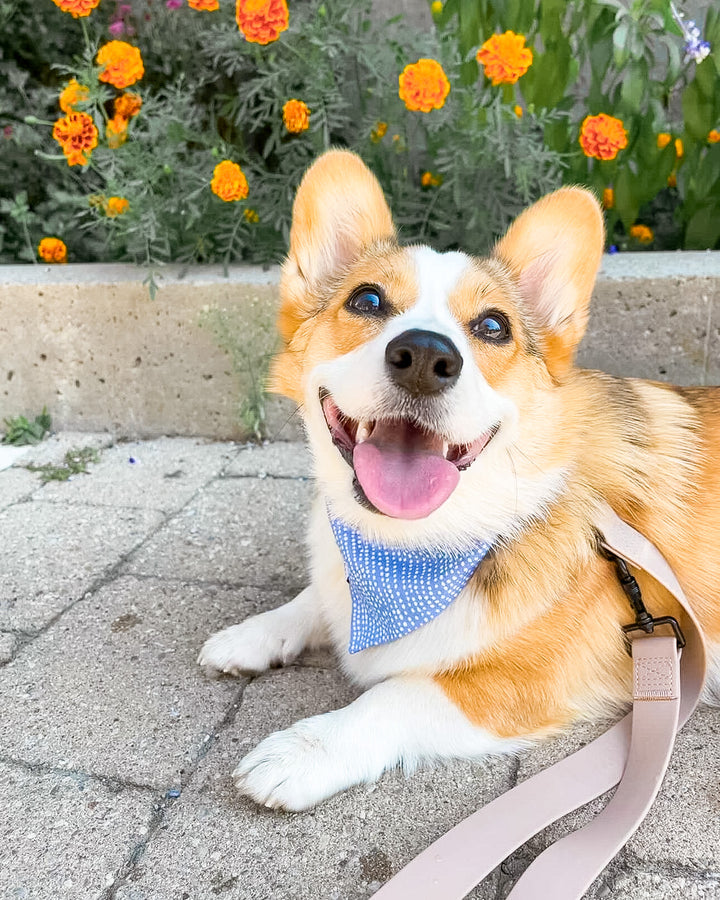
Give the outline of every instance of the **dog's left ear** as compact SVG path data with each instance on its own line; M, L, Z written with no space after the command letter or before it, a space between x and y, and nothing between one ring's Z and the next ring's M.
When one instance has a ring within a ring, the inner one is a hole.
M517 280L520 293L543 333L544 355L550 374L560 379L571 369L575 352L586 328L590 299L604 248L604 224L601 209L594 195L583 188L570 187L561 189L541 199L521 214L495 248L494 255L508 265Z

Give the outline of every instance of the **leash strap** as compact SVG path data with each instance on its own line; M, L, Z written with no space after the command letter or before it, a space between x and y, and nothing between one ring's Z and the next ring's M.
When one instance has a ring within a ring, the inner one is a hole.
M604 504L595 520L605 548L636 567L644 570L672 594L685 611L684 630L688 642L681 661L675 638L655 635L632 640L634 677L634 710L589 745L510 790L464 820L422 852L374 895L380 900L460 900L510 854L545 827L620 783L611 801L591 823L552 845L533 862L514 887L507 900L536 900L550 896L555 900L577 900L642 822L656 796L668 764L677 730L688 720L701 695L705 673L705 649L702 634L673 571L655 547Z

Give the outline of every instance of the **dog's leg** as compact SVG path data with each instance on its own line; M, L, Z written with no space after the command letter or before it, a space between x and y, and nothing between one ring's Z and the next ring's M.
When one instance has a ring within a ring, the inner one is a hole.
M431 679L418 676L392 678L373 687L348 706L335 711L301 720L286 730L274 733L264 740L241 761L233 775L237 789L267 807L296 811L309 808L330 796L353 785L375 781L385 770L401 765L408 773L425 761L446 758L475 758L491 753L512 752L527 744L521 741L499 738L471 723Z
M198 662L203 667L237 676L246 672L262 672L275 665L285 665L294 660L304 649L322 644L326 639L319 604L311 587L307 587L293 600L273 610L251 617L243 622L218 632L207 640L200 651Z

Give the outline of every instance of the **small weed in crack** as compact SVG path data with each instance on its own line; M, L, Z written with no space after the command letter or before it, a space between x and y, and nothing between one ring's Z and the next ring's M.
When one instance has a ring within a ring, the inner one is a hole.
M63 464L58 466L47 464L38 466L30 464L25 467L30 471L38 472L43 483L47 483L51 481L66 481L76 474L90 474L86 466L90 463L97 463L99 459L99 452L96 448L86 447L79 449L72 449L66 452Z

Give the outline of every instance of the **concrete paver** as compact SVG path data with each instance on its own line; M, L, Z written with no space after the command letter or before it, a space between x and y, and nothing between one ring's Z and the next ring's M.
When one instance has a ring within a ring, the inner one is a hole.
M12 505L0 513L0 627L12 630L34 631L40 628L85 593L98 578L106 573L162 522L161 516L158 512L117 508L110 515L106 509L33 500L26 503Z
M239 690L238 684L228 678L215 683L204 677L194 662L199 648L228 605L236 608L237 621L264 608L255 590L227 591L213 586L200 588L178 582L160 583L145 579L119 578L73 608L12 663L0 671L0 694L3 698L3 728L0 737L0 756L122 779L129 783L148 785L164 790L179 786L190 763L201 752Z
M585 725L514 760L439 765L408 777L388 772L377 785L355 787L302 815L262 810L235 792L230 775L241 756L264 736L305 716L341 706L355 695L324 649L305 654L295 666L251 679L207 678L194 663L199 648L210 633L286 601L306 583L304 533L313 490L307 455L298 443L252 448L160 438L131 448L140 465L128 462L130 444L106 448L90 474L64 484L44 486L20 467L0 471L0 567L0 891L3 900L42 900L60 897L106 900L268 900L369 897L398 868L448 828L512 784L577 748L602 729ZM718 708L700 710L681 734L665 786L646 824L588 892L588 900L720 900ZM586 821L603 800L551 827L511 858L469 897L475 900L502 900L531 858L551 839Z
M211 484L129 559L126 572L168 578L174 577L257 585L292 586L299 591L306 583L305 530L312 489L308 482L284 480L280 489L269 479L221 479Z
M152 794L147 791L106 784L83 775L36 772L0 762L0 847L0 896L11 900L56 900L60 897L72 900L94 900L103 896L115 880L117 871L135 844L147 833L153 815Z

